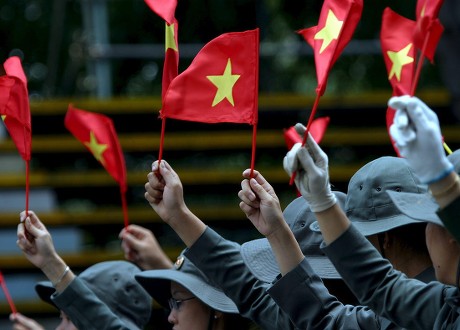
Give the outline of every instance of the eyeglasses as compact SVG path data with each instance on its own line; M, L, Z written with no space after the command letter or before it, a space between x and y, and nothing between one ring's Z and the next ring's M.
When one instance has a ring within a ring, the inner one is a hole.
M180 307L183 302L196 298L197 297L192 297L184 299L178 300L172 297L168 299L168 303L171 310L176 309L174 310L179 310Z

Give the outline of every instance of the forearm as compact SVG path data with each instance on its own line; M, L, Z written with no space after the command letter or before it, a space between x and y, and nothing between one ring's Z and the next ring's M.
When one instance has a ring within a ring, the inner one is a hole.
M304 256L292 232L283 220L283 226L278 230L267 237L273 252L276 258L280 271L283 276L289 272L297 266L302 260Z
M324 211L315 213L315 216L318 222L323 237L326 244L329 244L334 241L344 233L348 229L350 225L350 221L337 203Z
M55 288L57 292L61 292L65 290L68 285L74 280L75 276L71 270L67 270L67 266L63 259L57 255L44 265L41 269L45 275L51 282Z
M184 207L172 218L166 221L177 234L187 247L191 247L201 235L202 235L206 228L206 225L197 217L186 207Z

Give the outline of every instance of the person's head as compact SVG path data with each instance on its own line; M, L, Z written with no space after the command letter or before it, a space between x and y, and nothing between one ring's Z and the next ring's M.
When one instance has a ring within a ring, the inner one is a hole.
M299 197L294 200L284 209L283 214L286 222L293 233L303 253L314 271L323 281L331 293L344 303L355 303L356 299L345 285L340 276L331 262L321 250L320 246L323 240L321 233L317 225L315 215L311 210L307 201L303 197ZM262 238L249 241L242 244L241 249L241 253L244 263L256 278L266 283L270 283L274 281L280 272L277 262L267 238ZM343 192L333 191L336 196L338 203L343 209L346 196Z
M426 224L426 244L435 270L436 278L441 282L453 285L458 285L457 271L460 261L460 245L455 239L444 227L443 223L436 213L439 207L433 197L427 192L423 194L416 194L410 193L396 194L390 191L389 196L401 212L413 219ZM448 156L449 161L454 165L454 170L460 174L460 148Z
M103 302L131 329L142 329L149 322L151 311L151 298L147 292L138 284L134 276L142 271L139 268L130 262L124 261L108 261L99 263L89 267L78 275L78 278ZM35 287L37 293L42 300L55 306L50 297L56 292L51 282L38 282ZM62 330L71 330L76 328L66 315L61 310L61 322L57 329Z
M381 252L382 256L389 259L395 268L400 269L402 259L407 259L407 255L422 259L425 263L429 263L429 257L425 242L425 225L403 214L395 205L387 192L402 193L408 192L416 194L426 193L428 187L420 183L405 159L387 156L378 158L364 165L353 175L349 182L345 207L347 216L356 228ZM414 261L408 260L407 264Z
M205 275L189 260L182 253L177 259L173 269L151 270L142 272L136 275L136 279L154 299L163 307L170 310L168 321L174 325L174 329L200 330L217 329L232 329L239 328L242 330L249 324L249 320L246 320L241 317L236 306L231 299L226 296L220 289L213 285Z

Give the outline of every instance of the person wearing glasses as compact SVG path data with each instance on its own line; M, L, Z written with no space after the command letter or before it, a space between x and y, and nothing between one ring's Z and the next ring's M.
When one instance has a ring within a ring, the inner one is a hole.
M235 329L244 330L250 328L251 322L239 315L238 309L231 299L226 296L221 290L211 284L207 277L189 260L181 253L171 269L161 269L144 271L136 275L135 278L140 284L151 296L155 300L163 307L170 310L168 318L168 322L172 324L175 330L185 329L190 330L218 330Z

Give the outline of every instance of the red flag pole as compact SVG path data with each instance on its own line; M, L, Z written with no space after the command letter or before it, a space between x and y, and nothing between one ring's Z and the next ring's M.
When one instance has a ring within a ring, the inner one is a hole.
M253 126L252 143L252 150L251 161L251 165L250 178L253 178L253 173L255 165L256 144L257 125L258 124L254 124Z
M311 125L313 121L318 108L319 100L321 96L321 93L317 90L316 96L312 109L312 111L309 118L303 138L302 142L302 146L304 146L306 142L308 135L309 130ZM290 180L289 185L293 185L296 176L296 172L294 172L291 176Z
M128 212L126 197L126 189L123 189L121 185L120 187L120 191L121 195L123 213L124 217L124 225L126 229L129 225Z
M29 216L29 212L28 214L29 208L29 191L30 181L29 177L30 171L30 160L26 160L26 189L25 194L26 202L25 206L26 216Z
M7 300L9 305L11 309L13 314L17 314L17 310L12 299L10 295L3 276L2 272L0 270L0 283L1 285Z
M161 162L163 153L163 146L164 142L165 126L166 119L164 116L162 119L162 123L160 139L159 154L158 159L159 163Z
M417 62L417 66L416 69L412 83L411 90L411 96L415 96L415 91L417 87L419 78L421 73L421 69L422 69L425 57L424 54L425 54L429 39L430 38L431 30L429 30L425 38L424 43Z

